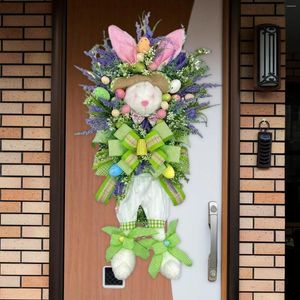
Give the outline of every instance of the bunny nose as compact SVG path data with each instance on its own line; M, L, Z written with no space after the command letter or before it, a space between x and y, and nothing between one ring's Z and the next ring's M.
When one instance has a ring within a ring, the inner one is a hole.
M142 100L141 102L142 106L147 107L149 103L149 101L147 100Z

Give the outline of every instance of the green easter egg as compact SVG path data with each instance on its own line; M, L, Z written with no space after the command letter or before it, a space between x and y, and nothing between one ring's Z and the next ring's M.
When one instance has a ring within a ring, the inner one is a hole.
M141 62L137 62L136 64L132 65L132 68L134 72L138 73L142 73L145 69L145 65Z
M102 87L97 87L93 92L93 96L97 98L102 98L106 100L110 100L110 95L108 91Z
M169 102L171 99L171 95L167 93L162 95L162 100L165 101Z

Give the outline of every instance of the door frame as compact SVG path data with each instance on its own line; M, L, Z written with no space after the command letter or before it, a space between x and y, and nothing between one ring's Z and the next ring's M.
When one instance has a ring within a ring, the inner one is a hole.
M239 187L240 127L239 120L240 112L239 89L239 41L240 19L240 0L223 0L223 130L222 134L223 142L222 165L222 242L221 255L222 259L221 268L222 272L221 285L221 300L238 300L239 285ZM65 145L66 111L66 62L67 0L54 0L53 11L53 42L52 67L51 138L51 170L50 185L50 267L49 294L50 300L64 300L64 234L65 212Z

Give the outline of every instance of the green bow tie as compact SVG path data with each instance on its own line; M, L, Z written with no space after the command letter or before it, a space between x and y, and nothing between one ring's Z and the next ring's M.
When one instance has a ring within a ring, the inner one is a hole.
M145 228L139 227L135 228L128 233L123 232L120 228L109 226L102 228L103 231L111 236L110 245L106 251L106 259L109 263L113 257L117 253L122 249L132 250L135 255L140 257L143 259L147 259L149 256L149 250L136 239L151 236L156 233L156 229Z
M173 256L179 260L179 261L187 266L191 266L192 262L188 255L183 251L177 248L178 243L179 244L180 240L176 232L176 228L177 226L178 220L173 220L175 221L170 222L166 236L165 240L161 241L153 240L151 247L153 249L154 253L150 264L148 270L152 278L156 277L160 270L163 259L163 253L168 252Z

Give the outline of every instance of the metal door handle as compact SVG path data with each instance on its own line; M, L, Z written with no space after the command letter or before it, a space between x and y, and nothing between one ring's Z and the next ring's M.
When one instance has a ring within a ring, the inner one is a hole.
M208 223L210 230L210 240L211 244L209 257L208 260L208 279L211 283L217 280L217 253L218 249L217 245L218 241L218 212L217 203L211 200L208 204Z

